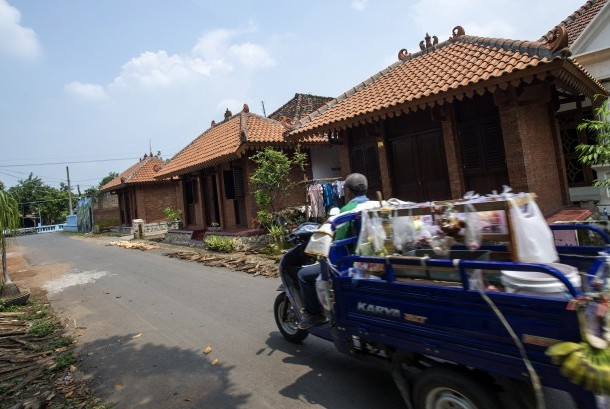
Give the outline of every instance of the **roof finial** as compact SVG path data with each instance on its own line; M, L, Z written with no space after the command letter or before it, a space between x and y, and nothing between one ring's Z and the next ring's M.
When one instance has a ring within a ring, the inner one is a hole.
M554 52L558 51L568 47L568 32L565 26L562 24L557 26L556 26L552 32L551 36L545 45Z
M231 117L232 115L231 111L227 108L224 115L225 120Z
M423 51L432 47L438 44L438 38L439 37L435 36L430 37L430 36L427 32L426 35L424 39L426 41L421 41L419 45L421 50ZM430 40L433 39L433 41Z
M398 53L398 59L402 61L409 59L411 56L407 49L401 49Z
M216 125L216 121L214 120L212 120L211 123L211 127L214 127Z
M460 36L461 36L465 35L465 31L463 27L458 25L459 26L454 27L452 31L452 35L451 39L454 39Z
M248 105L244 103L243 108L243 112L245 113L249 113L249 107Z

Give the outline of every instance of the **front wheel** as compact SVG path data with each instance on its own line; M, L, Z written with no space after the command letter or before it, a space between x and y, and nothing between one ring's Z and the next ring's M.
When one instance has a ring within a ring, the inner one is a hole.
M477 381L466 373L460 372L448 367L436 367L425 370L421 376L415 383L414 388L414 407L417 409L480 409L499 408L499 402L488 390L485 383Z
M309 334L309 332L298 328L298 320L294 310L294 308L290 301L284 292L282 292L275 298L274 309L274 317L279 330L285 339L293 343L299 343L305 339Z

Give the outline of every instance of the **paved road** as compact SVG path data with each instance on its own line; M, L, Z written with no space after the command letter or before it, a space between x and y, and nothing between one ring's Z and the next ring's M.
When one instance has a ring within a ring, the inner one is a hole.
M86 328L79 342L82 372L92 377L95 394L109 401L117 402L116 408L351 408L404 408L400 397L387 371L360 363L336 352L330 343L310 337L301 345L290 344L281 337L273 320L272 307L279 279L253 277L247 274L164 257L159 250L140 252L79 239L60 233L21 237L18 244L24 248L26 258L31 265L67 263L67 272L61 279L48 282L51 304L73 325ZM201 350L210 345L214 350L206 356Z

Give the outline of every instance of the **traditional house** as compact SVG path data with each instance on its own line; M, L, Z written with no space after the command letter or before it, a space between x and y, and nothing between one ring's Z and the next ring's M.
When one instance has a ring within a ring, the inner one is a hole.
M424 201L463 197L464 192L473 190L485 194L509 184L515 191L532 191L538 193L540 206L547 215L569 204L566 169L556 112L563 106L582 96L592 99L594 95L608 93L570 54L565 26L558 26L549 40L534 42L470 36L459 26L454 28L451 38L443 42L428 35L419 43L419 52L411 53L404 49L398 53L398 61L305 117L286 136L288 140L316 136L328 135L330 140L340 140L340 162L343 175L356 171L367 174L371 191L380 190L386 198L395 197L405 200Z
M593 170L589 167L580 163L575 148L579 143L595 143L591 135L577 129L577 125L581 122L583 118L590 119L593 115L593 108L590 100L583 95L572 96L572 101L561 106L556 115L561 133L566 172L571 202L596 202L601 209L610 207L610 196L606 190L591 186L594 179L610 177L610 165L594 166ZM606 0L590 0L560 23L566 27L568 35L568 44L574 58L580 64L607 89L610 89L610 3ZM539 41L545 41L552 36L552 30L543 36Z
M155 179L155 175L165 164L164 160L151 154L150 156L146 155L134 165L100 188L100 193L111 192L117 195L120 215L120 224L124 226L131 226L133 219L142 219L149 223L165 221L164 209L168 207L176 209L178 205L177 196L178 182L169 178Z
M339 150L337 145L329 143L327 144L318 144L310 146L311 175L314 180L320 180L338 178L342 176L339 164ZM268 117L282 122L293 123L333 99L334 98L296 93L292 99L272 113Z
M156 178L179 176L181 193L178 197L179 208L184 210L184 227L195 232L204 231L212 227L219 227L226 232L251 230L257 228L255 197L248 181L254 169L254 162L249 158L258 151L269 147L286 150L289 154L299 141L288 142L284 140L283 135L290 120L284 114L276 114L281 121L255 114L249 111L248 105L244 104L243 111L233 115L227 108L224 120L219 123L212 121L211 126L172 158L159 173ZM321 137L312 137L300 145L307 150L315 145L326 145L326 140ZM303 204L305 192L301 195L292 195L285 204ZM291 112L295 115L304 108L303 103L284 108L283 112ZM312 177L309 169L305 175L299 170L291 176L297 181Z

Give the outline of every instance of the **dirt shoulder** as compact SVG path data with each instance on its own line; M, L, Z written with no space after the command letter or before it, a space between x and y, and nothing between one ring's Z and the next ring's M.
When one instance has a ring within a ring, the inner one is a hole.
M30 292L30 298L27 306L8 306L0 303L0 408L20 409L24 408L85 408L102 409L108 407L92 395L89 383L78 371L78 362L74 349L79 334L62 323L49 304L43 286L46 281L61 277L68 268L67 264L53 264L33 267L29 265L23 256L21 248L12 245L7 255L7 267L13 281L23 293Z

